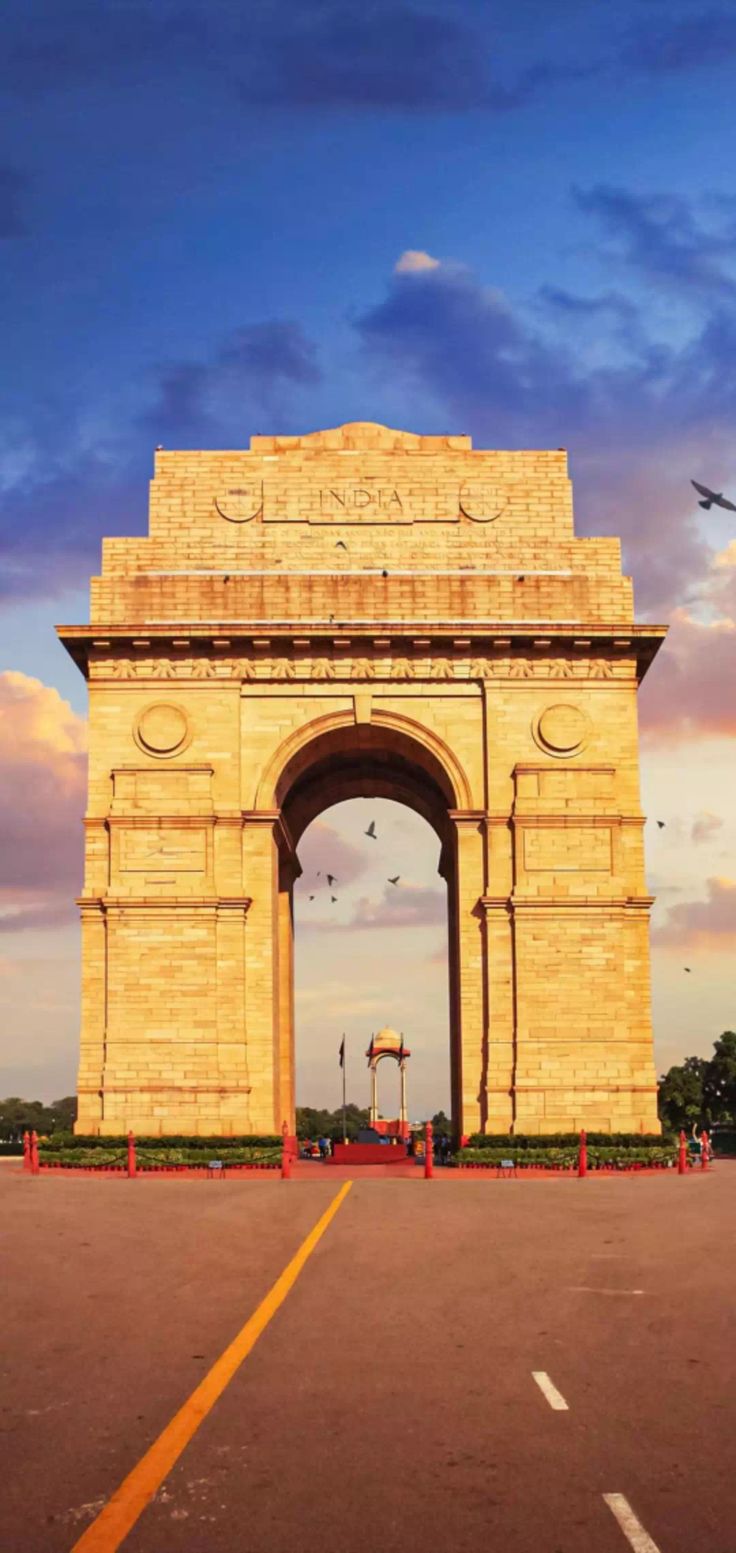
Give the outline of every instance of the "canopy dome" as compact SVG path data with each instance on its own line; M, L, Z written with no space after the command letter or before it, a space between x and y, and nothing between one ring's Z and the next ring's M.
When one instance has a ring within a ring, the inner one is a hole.
M389 1027L383 1027L374 1038L374 1047L392 1048L399 1049L402 1042L402 1038L396 1031Z

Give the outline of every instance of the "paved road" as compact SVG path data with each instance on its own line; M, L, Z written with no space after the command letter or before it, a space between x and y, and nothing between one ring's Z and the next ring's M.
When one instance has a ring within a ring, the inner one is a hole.
M357 1180L290 1294L128 1537L125 1553L283 1553L316 1547L335 1553L387 1553L420 1546L456 1553L625 1553L631 1545L602 1495L623 1494L660 1553L736 1553L732 1468L736 1405L733 1382L736 1164L721 1163L707 1178L535 1182ZM0 1203L8 1275L3 1305L1 1547L5 1553L66 1553L254 1309L338 1189L334 1180L225 1182L33 1180L2 1172ZM544 1371L569 1406L556 1412L531 1376Z

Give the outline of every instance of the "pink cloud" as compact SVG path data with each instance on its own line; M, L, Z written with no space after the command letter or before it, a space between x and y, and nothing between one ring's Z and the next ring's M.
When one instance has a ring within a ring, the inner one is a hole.
M340 887L348 885L366 871L367 862L358 847L341 837L327 821L317 819L308 828L299 844L298 856L303 872L299 885L300 890L312 892L316 889L326 888L326 876L328 872L334 875Z
M709 841L723 826L724 822L722 818L707 811L705 811L696 816L691 832L691 839L697 844Z
M683 902L670 907L664 925L652 929L652 943L668 947L712 949L723 951L736 949L736 880L714 877L707 880L708 898L704 901Z
M653 742L674 744L693 734L720 736L736 734L736 622L727 616L708 622L698 621L684 610L677 610L674 614L668 639L645 679L640 694L641 724L644 735Z
M51 926L74 918L73 902L80 889L83 857L82 819L86 787L86 724L54 690L36 679L12 670L0 673L0 854L2 858L2 882L0 886L0 932Z
M445 890L426 887L401 884L397 887L386 885L382 899L376 903L363 898L359 901L349 925L350 928L387 928L424 926L447 922L447 896Z

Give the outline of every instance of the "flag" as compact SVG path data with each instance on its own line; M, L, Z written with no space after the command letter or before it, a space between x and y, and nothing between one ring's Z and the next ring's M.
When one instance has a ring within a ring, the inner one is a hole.
M344 1035L339 1049L339 1064L342 1069L344 1067L345 1059L345 1038Z
M399 1050L399 1062L403 1061L404 1053L404 1042L403 1033L402 1031Z

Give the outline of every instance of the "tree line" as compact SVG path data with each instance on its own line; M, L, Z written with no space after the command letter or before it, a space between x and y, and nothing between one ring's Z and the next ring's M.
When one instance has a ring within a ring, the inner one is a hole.
M40 1135L71 1130L77 1117L77 1096L66 1096L49 1104L39 1101L30 1101L17 1097L9 1097L0 1101L0 1142L11 1143L21 1141L25 1131L35 1131Z
M736 1032L728 1030L715 1041L713 1056L709 1059L696 1056L687 1056L681 1064L673 1065L659 1081L659 1113L664 1127L677 1131L683 1129L690 1132L693 1126L710 1128L715 1124L736 1126Z

